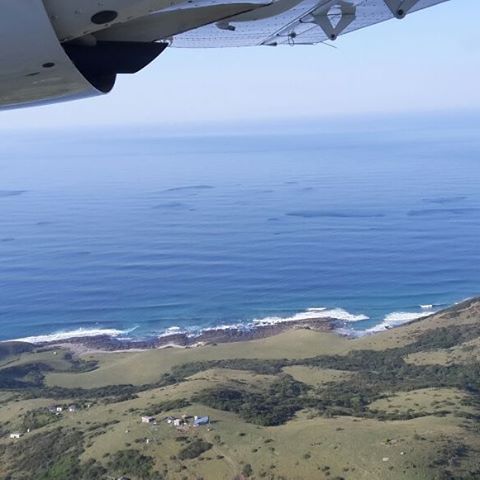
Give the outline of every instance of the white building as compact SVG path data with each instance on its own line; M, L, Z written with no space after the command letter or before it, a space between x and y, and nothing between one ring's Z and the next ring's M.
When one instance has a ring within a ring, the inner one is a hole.
M15 432L10 434L10 439L17 439L21 438L22 434L18 432Z
M151 416L142 416L141 418L141 422L146 424L150 424L155 422L155 417Z
M209 416L205 416L199 417L201 416L195 416L194 419L193 426L197 427L203 425L207 425L210 423L210 419Z

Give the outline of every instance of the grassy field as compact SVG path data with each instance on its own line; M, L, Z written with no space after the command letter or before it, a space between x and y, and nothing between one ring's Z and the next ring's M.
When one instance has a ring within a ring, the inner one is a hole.
M409 480L465 480L480 478L480 431L477 424L480 418L480 302L472 302L403 327L356 340L308 330L294 330L262 340L185 349L173 348L141 352L97 353L75 359L66 350L30 351L5 351L0 366L0 480L109 479L124 475L133 480L231 480L235 479L306 480L404 479ZM212 423L197 428L190 425L177 429L165 421L166 416L182 417L209 416ZM51 404L66 406L77 403L77 411L52 414L46 409ZM154 412L156 424L142 424L141 415ZM8 434L18 431L24 435L18 440L11 440Z
M346 380L351 377L354 373L346 371L323 368L301 366L297 365L298 366L291 366L283 368L283 370L286 374L291 375L294 379L309 385L316 386L318 387L329 383L330 382L337 382L341 380Z
M59 373L49 374L46 379L47 384L51 386L76 387L88 388L123 383L129 383L137 385L154 382L164 373L168 372L173 366L184 363L203 361L242 358L264 359L279 358L306 358L320 353L331 354L342 352L347 352L350 348L350 341L332 333L317 332L309 330L292 330L276 336L254 341L202 346L195 348L172 348L131 353L109 353L92 355L85 358L99 360L99 368L94 371L75 375Z

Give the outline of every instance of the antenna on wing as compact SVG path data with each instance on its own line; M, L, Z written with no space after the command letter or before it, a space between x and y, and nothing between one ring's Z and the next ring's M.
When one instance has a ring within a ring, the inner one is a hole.
M323 42L318 42L323 45L334 49L338 49L338 47L337 46L330 43L325 42L327 41L321 41Z

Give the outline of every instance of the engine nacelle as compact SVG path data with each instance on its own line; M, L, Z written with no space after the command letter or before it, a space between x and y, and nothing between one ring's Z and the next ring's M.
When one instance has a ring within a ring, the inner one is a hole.
M0 0L0 38L2 46L0 53L0 108L7 108L83 98L106 93L113 87L117 73L135 73L156 58L166 47L166 43L116 42L95 42L91 44L61 44L53 28L49 17L41 0L24 0L18 1Z

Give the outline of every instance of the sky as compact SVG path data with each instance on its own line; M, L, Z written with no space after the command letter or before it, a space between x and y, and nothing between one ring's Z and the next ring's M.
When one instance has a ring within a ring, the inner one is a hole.
M324 45L310 46L258 47L218 49L168 49L152 64L136 75L119 77L114 91L107 96L54 105L0 112L0 130L68 127L143 126L157 126L161 128L188 128L193 125L309 121L318 117L323 119L365 115L473 111L480 110L480 30L478 26L480 6L476 0L451 0L445 3L411 15L402 21L394 20L340 37L333 48Z

